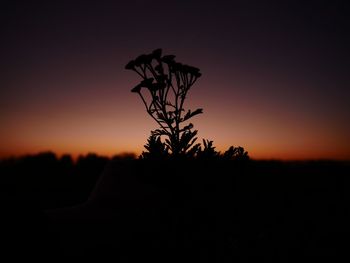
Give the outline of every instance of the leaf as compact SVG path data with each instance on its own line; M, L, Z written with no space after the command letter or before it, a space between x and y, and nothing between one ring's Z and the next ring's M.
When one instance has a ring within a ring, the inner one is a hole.
M185 121L191 118L196 115L201 114L203 113L203 109L199 108L197 109L193 112L192 112L189 110L184 117L184 121Z
M200 144L198 143L199 144L195 144L192 148L187 151L187 156L191 158L194 158L197 153L200 152L201 148L200 150Z
M195 116L195 115L203 113L203 109L201 108L199 108L195 110L191 115L191 117Z
M184 151L186 151L196 142L198 138L197 137L193 138L192 142L191 140L190 143L186 144L188 145L184 147Z
M191 110L188 110L188 111L185 115L183 119L183 121L184 121L190 118L191 114Z
M203 143L205 148L207 148L207 143L205 139L203 139Z

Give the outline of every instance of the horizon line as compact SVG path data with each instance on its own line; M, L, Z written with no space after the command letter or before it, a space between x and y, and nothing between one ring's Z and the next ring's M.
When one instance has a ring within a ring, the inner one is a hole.
M113 154L103 154L96 152L92 151L88 151L84 153L71 153L67 152L63 153L58 153L54 151L50 150L44 150L42 151L38 151L29 153L13 154L4 154L0 155L0 161L12 159L18 159L27 157L32 156L36 156L42 154L47 154L49 153L55 155L56 159L60 159L64 156L69 156L75 161L82 157L85 157L89 155L97 155L95 156L111 159L119 157L124 158L131 157L137 159L142 154L131 151L123 151L117 152ZM350 162L350 158L346 159L346 158L323 157L305 158L280 158L276 157L258 158L254 158L250 157L251 161L284 162L328 162L326 161L335 162Z

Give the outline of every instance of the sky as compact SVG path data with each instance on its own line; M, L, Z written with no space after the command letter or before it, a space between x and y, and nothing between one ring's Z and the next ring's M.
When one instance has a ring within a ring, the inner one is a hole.
M162 48L164 54L175 54L178 61L200 68L203 75L192 88L186 102L186 107L193 109L200 107L204 109L204 113L195 117L192 122L199 131L198 137L213 140L218 150L223 151L230 146L243 146L253 159L350 159L350 73L350 41L349 4L345 1L198 1L191 0L179 1L18 1L2 3L1 15L0 144L0 158L50 150L58 154L69 153L75 155L91 152L106 155L112 155L125 152L141 152L151 130L157 128L156 124L147 114L137 95L129 91L140 81L136 73L123 69L128 61L143 53L148 53L157 48Z

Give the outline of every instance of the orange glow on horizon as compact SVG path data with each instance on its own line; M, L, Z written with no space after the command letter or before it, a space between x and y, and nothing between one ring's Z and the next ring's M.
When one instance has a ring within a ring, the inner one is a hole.
M1 124L0 131L1 137L0 158L36 153L49 150L61 155L66 153L75 156L92 152L108 156L128 152L141 153L151 130L158 127L147 114L139 98L130 92L133 83L138 83L138 77L126 74L118 79L114 77L99 79L79 79L51 82L51 78L24 76L16 81L17 85L29 87L27 91L10 98L12 103L7 105L7 111L0 116ZM195 109L199 107L204 108L204 114L197 116L191 121L199 132L198 137L200 143L203 138L212 140L219 151L223 152L232 145L245 147L252 159L281 159L285 160L320 159L331 159L350 160L350 144L348 140L348 128L345 123L346 115L331 114L325 106L319 111L314 112L310 110L309 101L314 98L314 94L295 94L294 101L290 103L292 95L277 91L273 94L276 98L263 94L266 87L257 80L249 78L235 81L235 86L231 88L232 77L230 72L222 72L209 77L203 76L191 90L186 108ZM53 93L39 93L31 99L26 98L31 95L34 84L41 87L50 86ZM298 83L288 83L285 88L291 92ZM217 92L214 88L219 83L223 91ZM259 87L253 93L251 87ZM65 92L61 92L61 87L65 87ZM204 67L203 72L211 70ZM276 86L281 85L277 81Z
M82 154L93 153L108 156L129 152L140 154L151 130L158 127L146 113L136 97L127 93L128 99L116 105L110 99L95 104L92 108L88 101L84 102L77 109L75 104L69 105L65 102L65 107L57 105L48 111L41 114L36 110L19 112L12 115L5 121L6 125L2 127L2 137L7 139L1 141L0 154L1 158L41 152L50 150L59 155L70 154L74 157ZM244 114L230 110L229 105L222 107L217 107L218 103L207 98L203 97L203 103L199 105L200 97L190 105L191 109L203 105L204 113L193 120L195 128L199 130L198 141L201 142L202 138L213 140L217 150L223 152L231 146L242 146L248 151L251 158L256 159L273 159L292 160L315 159L329 159L350 160L350 150L345 132L335 126L324 125L322 121L316 119L310 120L304 116L300 117L289 113L271 113L270 109L260 106L256 101L251 101L251 107L244 110Z

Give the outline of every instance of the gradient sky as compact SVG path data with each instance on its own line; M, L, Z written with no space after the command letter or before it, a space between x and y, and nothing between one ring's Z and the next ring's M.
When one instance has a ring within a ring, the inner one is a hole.
M129 90L139 81L135 73L124 69L126 62L142 53L161 47L166 54L175 54L178 61L200 68L203 75L191 90L188 99L188 106L204 108L204 114L198 116L192 121L199 132L199 138L212 139L219 150L224 150L231 145L245 147L253 158L310 159L326 158L337 159L350 159L350 49L349 4L344 1L142 1L131 1L9 1L1 7L2 38L1 42L0 119L0 157L50 150L59 153L84 154L88 152L110 155L123 152L141 152L151 129L157 128L156 123L147 115L139 98Z

